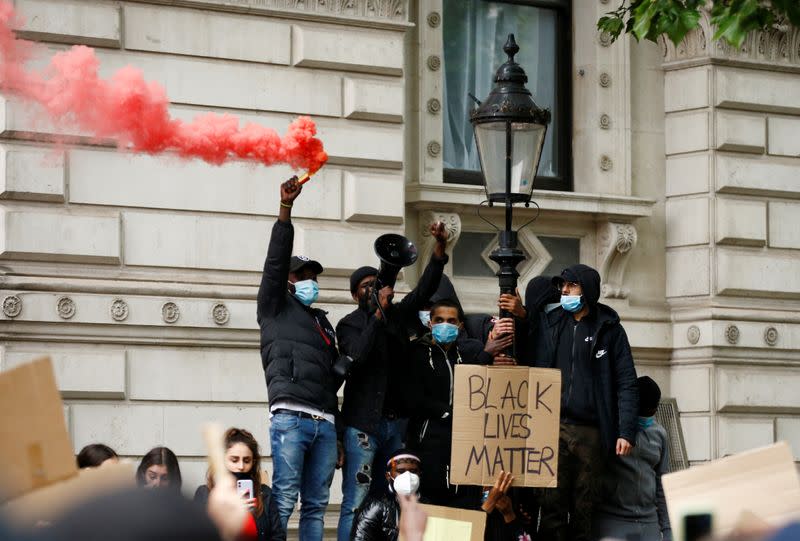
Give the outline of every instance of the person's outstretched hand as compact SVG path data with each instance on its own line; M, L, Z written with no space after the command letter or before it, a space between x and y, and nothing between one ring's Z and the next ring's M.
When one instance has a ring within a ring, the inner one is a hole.
M427 514L419 507L417 495L398 495L398 500L401 510L399 528L401 537L408 541L422 541L423 539L427 522Z
M281 203L288 205L292 205L294 200L297 198L302 190L302 186L298 182L298 176L294 176L280 185L280 195Z
M486 501L482 504L481 509L490 514L495 508L499 500L506 494L512 483L514 478L510 472L500 471L494 485L490 490Z

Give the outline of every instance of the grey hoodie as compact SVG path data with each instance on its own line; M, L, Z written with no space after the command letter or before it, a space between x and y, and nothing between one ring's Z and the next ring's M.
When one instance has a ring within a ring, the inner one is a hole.
M658 522L665 540L671 538L671 529L661 479L662 475L669 473L669 445L666 430L656 421L651 426L637 431L636 444L630 456L616 456L611 459L604 477L604 493L600 503L594 511L600 515L608 515L617 519L654 523Z

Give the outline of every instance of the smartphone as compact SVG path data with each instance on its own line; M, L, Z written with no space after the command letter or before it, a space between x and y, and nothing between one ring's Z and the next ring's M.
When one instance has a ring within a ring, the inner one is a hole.
M244 499L249 499L253 498L253 481L250 479L243 480L237 480L237 494Z

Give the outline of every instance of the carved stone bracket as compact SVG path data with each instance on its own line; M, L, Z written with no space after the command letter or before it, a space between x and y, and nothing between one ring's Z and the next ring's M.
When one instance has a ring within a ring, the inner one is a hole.
M740 49L735 49L722 40L716 42L712 41L715 29L711 24L709 14L706 10L701 17L699 27L687 34L683 41L676 46L668 39L664 37L660 38L661 51L666 63L701 58L712 58L782 65L800 66L800 29L787 24L775 24L772 28L762 31L756 31L749 33Z
M457 241L461 233L461 220L459 214L436 211L425 211L420 213L419 217L420 237L419 256L418 261L422 262L422 269L427 263L433 250L435 242L430 233L430 226L432 222L440 221L444 223L448 234L447 241L447 250L451 253L452 248Z
M600 271L603 283L601 293L602 298L614 298L627 299L630 289L624 286L624 278L626 267L632 251L636 245L638 237L636 230L633 225L624 223L606 222L598 226L598 260L600 264Z

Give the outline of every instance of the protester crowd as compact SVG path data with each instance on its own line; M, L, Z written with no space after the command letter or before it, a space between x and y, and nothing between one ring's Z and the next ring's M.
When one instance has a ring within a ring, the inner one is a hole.
M285 540L289 520L299 500L299 538L304 541L321 541L335 468L343 468L342 503L337 531L338 541L397 540L402 529L406 540L420 540L426 519L415 502L486 512L486 539L500 541L617 539L670 540L672 534L660 478L670 470L668 433L653 419L661 396L659 387L650 377L637 377L627 336L616 311L599 302L602 281L596 269L576 264L554 277L538 277L527 284L524 299L516 292L500 295L497 306L507 317L497 319L487 314L465 314L452 283L445 274L447 236L442 223L429 228L436 245L415 289L396 302L392 283L375 284L380 270L362 266L349 277L354 310L333 327L316 303L319 291L317 279L324 269L319 262L292 254L294 234L290 211L302 188L294 178L281 185L280 214L273 227L256 307L261 333L261 354L269 398L272 480L263 472L260 447L249 431L231 427L225 434L225 466L233 478L253 488L242 493L227 485L216 487L212 475L195 491L193 506L181 501L182 475L175 453L163 446L146 453L135 473L137 485L146 489L105 501L106 517L117 517L120 538ZM512 488L513 474L501 471L492 487L454 485L449 481L456 365L522 365L560 370L562 378L557 488ZM83 448L76 458L80 468L94 468L119 459L113 449L98 443ZM139 522L144 509L169 525L170 535L133 536L149 528ZM52 540L86 528L78 509L50 532ZM244 522L227 525L241 508L248 510ZM344 384L344 396L340 411L336 392ZM73 538L95 538L86 531Z

